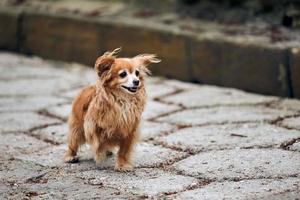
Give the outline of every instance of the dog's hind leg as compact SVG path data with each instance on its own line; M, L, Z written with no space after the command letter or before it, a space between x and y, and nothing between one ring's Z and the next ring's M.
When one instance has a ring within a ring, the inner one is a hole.
M84 131L82 126L80 126L80 122L79 124L74 118L73 120L72 114L69 120L69 126L68 145L68 149L65 154L64 159L65 162L71 163L78 162L78 158L76 157L78 149L81 145L85 143Z

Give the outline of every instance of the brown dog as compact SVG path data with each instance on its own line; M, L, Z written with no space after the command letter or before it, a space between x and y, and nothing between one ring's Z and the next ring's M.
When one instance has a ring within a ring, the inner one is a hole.
M69 125L68 148L64 158L65 162L74 162L77 160L76 155L78 148L82 145L86 143L90 144L95 155L95 160L97 164L106 158L106 152L111 150L116 147L119 147L115 169L123 171L132 169L131 160L131 155L134 147L139 137L139 125L141 120L141 116L146 102L146 94L144 84L144 78L149 72L147 65L161 61L151 54L144 54L136 56L132 58L118 58L114 55L121 50L117 49L112 52L107 52L96 60L95 69L99 77L95 85L89 86L83 89L73 102L72 111L68 121Z

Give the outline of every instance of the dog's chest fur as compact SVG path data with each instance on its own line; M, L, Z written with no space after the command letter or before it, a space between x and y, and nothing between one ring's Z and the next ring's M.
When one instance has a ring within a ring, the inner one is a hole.
M116 133L125 136L129 134L138 127L145 104L146 99L146 95L144 91L142 91L138 94L133 96L125 96L117 97L114 95L108 97L108 101L105 102L96 100L91 103L92 105L88 112L93 112L91 116L94 118L92 121L96 121L98 127L105 130L107 136L111 137L115 135Z

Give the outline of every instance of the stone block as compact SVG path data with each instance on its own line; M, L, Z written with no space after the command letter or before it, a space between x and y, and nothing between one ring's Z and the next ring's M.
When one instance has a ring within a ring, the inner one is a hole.
M290 56L290 60L291 76L291 80L292 84L293 92L294 97L299 98L300 98L300 47L298 48L293 48L291 51Z
M82 20L78 18L65 17L65 16L29 12L24 15L21 49L21 53L31 54L35 54L46 58L69 61L73 61L82 63L93 66L96 59L101 53L99 45L102 43L101 36L98 30L98 25L92 22L86 20Z
M199 86L198 88L192 89L162 98L164 102L176 104L180 104L186 107L206 107L210 106L229 105L233 105L233 104L237 105L246 104L246 105L253 104L259 104L268 103L278 99L275 97L269 97L261 95L248 93L239 90L226 88L220 88L213 86Z
M124 192L129 192L136 195L144 195L147 197L159 196L160 194L167 193L176 192L184 189L197 181L195 178L178 175L174 175L168 172L156 169L146 169L138 169L132 172L128 173L117 173L113 171L107 170L95 170L79 172L77 177L87 180L91 184L100 184L106 187L114 188Z
M287 70L288 62L286 50L265 45L256 45L248 44L245 42L229 42L218 39L211 40L207 39L199 39L192 42L194 44L192 48L192 62L194 78L201 83L217 85L242 89L247 91L280 96L290 96L291 93L288 81L288 74Z
M100 25L101 32L104 36L105 42L101 44L102 48L105 49L111 50L121 46L123 49L122 53L119 53L123 56L134 56L143 53L149 53L156 54L163 61L160 63L151 65L149 69L153 72L154 75L161 75L166 77L179 79L182 80L191 80L191 75L190 71L189 58L186 50L188 46L187 38L186 37L162 30L159 30L142 27L141 28L142 24L136 25L132 21L132 24L127 24L117 23L111 22L111 24Z
M193 127L179 130L167 136L162 137L158 140L171 147L178 147L185 150L192 150L203 151L221 149L240 148L261 147L265 147L272 146L279 147L283 143L287 142L295 138L300 137L300 131L294 130L289 130L275 126L271 125L255 124L247 123L249 124L237 124L219 125L215 125L199 127Z
M288 179L276 180L261 179L255 180L245 180L234 182L227 181L219 183L218 182L207 185L198 189L186 191L177 195L171 196L173 197L169 199L188 199L192 200L201 199L208 199L212 200L225 199L283 199L297 199L297 197L300 193L298 189L300 185L300 182L298 178L286 178Z
M284 178L288 176L294 176L300 173L300 169L299 165L300 161L300 156L299 152L288 151L277 149L236 149L234 150L212 151L198 154L187 158L174 164L173 167L177 170L181 171L185 174L202 178L217 180L230 180L251 179L274 178Z
M260 106L237 106L233 107L217 107L197 109L190 109L177 112L164 116L154 119L161 122L166 122L179 125L195 125L218 124L228 123L247 122L270 122L278 119L282 117L289 116L295 114L295 112L276 109L272 109Z
M21 13L18 9L10 9L0 8L0 49L10 50L17 51L18 49L19 41L19 27L20 23Z

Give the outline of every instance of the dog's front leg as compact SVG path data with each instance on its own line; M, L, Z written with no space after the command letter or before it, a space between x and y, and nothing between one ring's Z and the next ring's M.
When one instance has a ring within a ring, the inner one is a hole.
M137 140L136 137L136 135L132 135L134 136L131 136L122 140L121 139L120 146L117 156L117 159L115 167L116 170L121 171L129 171L133 169L132 162L132 156L133 150Z
M106 158L106 150L104 147L104 143L102 138L101 137L102 134L98 132L102 130L98 128L97 129L97 124L91 119L87 119L84 124L84 130L86 138L88 142L91 146L94 153L94 159L98 165L100 163Z

